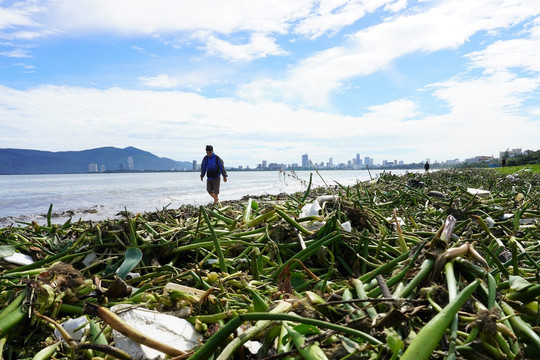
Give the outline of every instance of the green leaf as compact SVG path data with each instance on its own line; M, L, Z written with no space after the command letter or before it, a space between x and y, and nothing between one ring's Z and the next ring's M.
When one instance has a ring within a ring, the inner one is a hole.
M521 291L533 285L529 281L519 276L515 276L511 275L510 274L509 279L510 288L516 291Z
M300 324L295 326L294 325L294 330L305 336L319 335L321 333L320 329L315 326L307 324Z
M15 253L16 247L12 245L2 245L4 246L0 246L0 258L8 257L13 255Z
M126 251L125 256L125 260L118 269L117 274L120 279L124 279L128 274L132 270L136 267L141 260L143 255L141 249L133 247L129 247Z
M397 332L394 329L388 328L384 331L387 336L387 343L388 347L392 350L393 354L399 351L404 348L404 344L401 338Z

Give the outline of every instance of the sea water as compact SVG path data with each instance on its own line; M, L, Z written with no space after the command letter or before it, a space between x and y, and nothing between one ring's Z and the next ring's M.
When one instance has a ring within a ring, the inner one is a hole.
M197 172L143 172L139 173L108 173L29 175L0 175L0 226L36 221L39 225L46 221L49 208L52 204L52 222L60 224L71 218L72 221L85 220L99 220L118 218L124 210L134 213L176 208L184 204L201 205L208 204L212 199L206 192L206 178L202 183ZM268 194L293 193L306 190L311 175L314 186L351 185L377 177L383 171L349 170L325 170L317 172L313 171L229 171L228 182L221 182L220 200L237 200L244 197ZM404 169L391 172L397 174L405 173Z

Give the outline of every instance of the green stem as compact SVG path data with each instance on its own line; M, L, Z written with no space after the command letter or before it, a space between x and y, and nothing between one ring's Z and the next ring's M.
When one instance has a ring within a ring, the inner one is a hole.
M540 348L540 338L533 330L530 325L514 312L513 308L507 303L503 301L501 301L500 305L502 309L507 315L513 316L509 318L510 323L513 329L515 330L525 338L527 339L529 343L537 348Z
M224 256L219 240L214 230L207 213L206 209L202 206L201 205L201 210L205 220L209 228L214 244L216 252L218 257L220 270L224 273L228 273L227 265Z
M416 275L405 287L400 294L396 294L396 297L402 297L404 298L409 296L415 288L419 285L421 281L425 279L425 277L431 273L431 270L434 264L435 260L430 258L423 261L419 271Z
M475 280L461 291L454 300L450 301L448 305L425 325L422 328L401 357L401 360L428 360L450 324L459 310L477 288L479 281Z

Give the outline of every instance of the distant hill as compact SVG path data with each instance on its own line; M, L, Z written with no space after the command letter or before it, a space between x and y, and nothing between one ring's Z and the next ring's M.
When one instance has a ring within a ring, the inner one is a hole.
M98 148L80 151L55 152L21 149L0 149L0 174L42 174L65 173L85 173L90 171L89 164L97 164L97 171L101 171L103 164L106 171L124 171L129 170L128 158L133 157L133 171L139 171L192 170L192 163L187 161L177 161L167 158L161 158L149 152L132 147L121 148L109 147Z

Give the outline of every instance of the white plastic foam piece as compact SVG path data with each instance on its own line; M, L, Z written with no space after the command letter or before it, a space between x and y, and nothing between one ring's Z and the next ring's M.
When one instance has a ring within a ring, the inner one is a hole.
M472 188L467 188L467 192L472 195L477 195L475 196L483 197L490 196L491 194L491 192L487 190L478 189Z
M16 252L14 252L13 255L7 256L2 259L13 264L20 265L22 266L31 264L34 262L31 256L24 254Z
M85 332L85 331L89 329L88 320L87 316L82 316L74 319L69 319L62 323L61 322L61 326L63 327L73 340L80 341ZM59 331L56 328L54 331L55 336L57 339L65 341Z
M120 318L130 326L149 337L182 351L189 351L199 344L199 340L203 338L201 334L197 332L191 323L184 319L150 310L139 308L134 308L130 305L124 304L121 304L111 307L111 311L115 312ZM165 359L165 354L156 350L135 342L113 329L114 342L116 347L128 353L133 359L144 360L160 360Z

